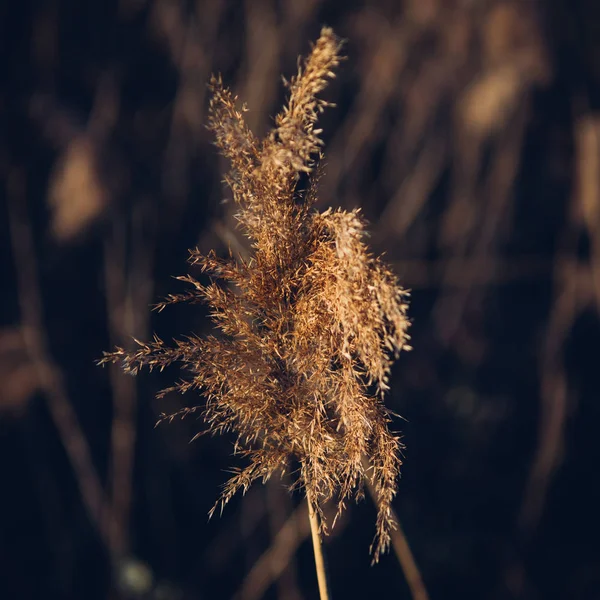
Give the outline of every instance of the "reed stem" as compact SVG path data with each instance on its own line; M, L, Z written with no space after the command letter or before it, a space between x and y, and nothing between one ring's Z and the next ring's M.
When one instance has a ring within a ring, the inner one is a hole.
M320 600L330 600L329 592L322 549L321 538L319 527L319 520L317 515L314 510L310 493L307 491L307 500L309 516L315 560L315 564L318 582L320 596Z

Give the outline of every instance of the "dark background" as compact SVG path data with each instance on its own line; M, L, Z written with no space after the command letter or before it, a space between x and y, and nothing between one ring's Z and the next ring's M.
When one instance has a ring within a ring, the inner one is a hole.
M158 333L166 338L210 331L204 308L195 305L152 314L150 304L182 287L170 277L186 272L187 248L226 250L244 245L221 181L225 168L205 127L209 73L218 71L249 106L248 121L257 135L266 133L284 97L280 74L290 76L324 23L346 39L346 61L324 96L338 105L323 116L326 164L318 208L361 206L371 223L373 249L385 252L405 287L412 289L412 350L396 362L388 405L405 418L393 424L405 436L405 462L395 507L431 599L600 599L599 367L600 321L600 6L595 0L417 0L364 2L181 0L5 0L0 5L0 196L0 304L0 599L74 599L317 598L316 580L302 497L286 492L286 480L256 486L207 524L207 514L236 459L228 438L189 440L203 425L193 418L154 428L158 415L199 401L194 397L152 399L177 373L145 374L135 379L94 365L104 350ZM371 569L368 549L374 530L375 509L368 498L350 511L325 542L333 598L414 598L394 551Z

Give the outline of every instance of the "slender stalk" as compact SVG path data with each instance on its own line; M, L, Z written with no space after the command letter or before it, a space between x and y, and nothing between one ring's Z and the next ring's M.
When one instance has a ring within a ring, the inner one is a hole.
M7 186L9 227L16 270L18 299L20 307L23 339L31 361L46 397L48 410L57 430L74 474L88 518L107 547L113 559L123 553L125 541L122 531L117 531L115 536L111 537L100 516L111 508L90 452L89 444L69 398L63 374L50 354L48 335L44 321L43 305L38 272L38 264L32 227L27 213L25 179L21 171L15 170L8 176Z
M390 508L391 513L393 518L396 523L396 528L391 530L390 534L392 543L392 547L403 571L412 596L412 600L429 600L429 596L420 571L413 554L399 519L394 510ZM379 498L372 481L369 476L367 479L367 488L375 504L379 507ZM362 463L366 473L370 468L370 464L367 458L363 457Z
M319 528L319 521L313 507L310 494L307 489L307 499L309 518L310 523L317 576L320 596L320 600L330 600L330 599L321 542L321 538Z

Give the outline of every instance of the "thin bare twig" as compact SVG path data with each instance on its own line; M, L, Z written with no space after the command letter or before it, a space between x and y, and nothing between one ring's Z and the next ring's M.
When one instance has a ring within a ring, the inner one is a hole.
M109 372L113 401L113 415L110 440L111 444L111 460L110 464L111 480L112 511L114 524L110 529L113 536L116 526L127 530L131 491L131 484L133 464L133 451L135 440L136 385L132 379L120 377L116 367L111 366ZM125 325L124 304L130 304L129 294L124 291L127 286L125 270L125 234L121 227L114 239L105 243L105 274L107 317L110 338L113 343L123 343L127 331L132 334L131 328Z
M276 536L285 523L289 514L292 512L293 508L291 498L287 488L281 485L279 481L275 480L269 480L266 485L266 498L269 527L272 537ZM289 559L288 563L279 576L276 583L278 596L279 600L300 600L302 596L299 589L296 570L296 565L294 559L294 554ZM289 479L285 483L292 483Z
M394 520L396 524L396 528L391 530L390 534L392 542L392 547L403 571L412 596L413 600L429 600L429 596L419 569L401 525L399 518L393 508L390 508ZM370 478L367 478L367 488L370 495L377 506L379 506L379 502L377 494ZM363 467L367 473L370 466L367 458L363 456Z
M299 547L307 537L310 529L307 504L303 502L291 513L284 524L274 538L270 546L257 561L245 578L239 591L235 596L238 600L257 600L262 597L273 581L277 580L289 563Z
M102 516L110 511L103 487L93 462L87 441L69 399L61 371L50 356L43 320L43 309L37 274L37 263L32 230L25 211L25 179L19 171L13 171L8 177L9 221L12 246L16 267L18 293L25 344L47 400L48 409L59 434L75 476L88 517L113 557L120 556L123 548L122 531L112 537L102 522Z

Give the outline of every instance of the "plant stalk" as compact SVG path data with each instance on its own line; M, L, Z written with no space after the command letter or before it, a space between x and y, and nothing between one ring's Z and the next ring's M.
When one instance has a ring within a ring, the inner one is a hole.
M321 541L321 537L319 529L319 520L317 515L314 510L310 493L307 491L306 497L308 506L309 518L311 529L316 571L317 575L320 596L320 600L330 600L324 560Z

